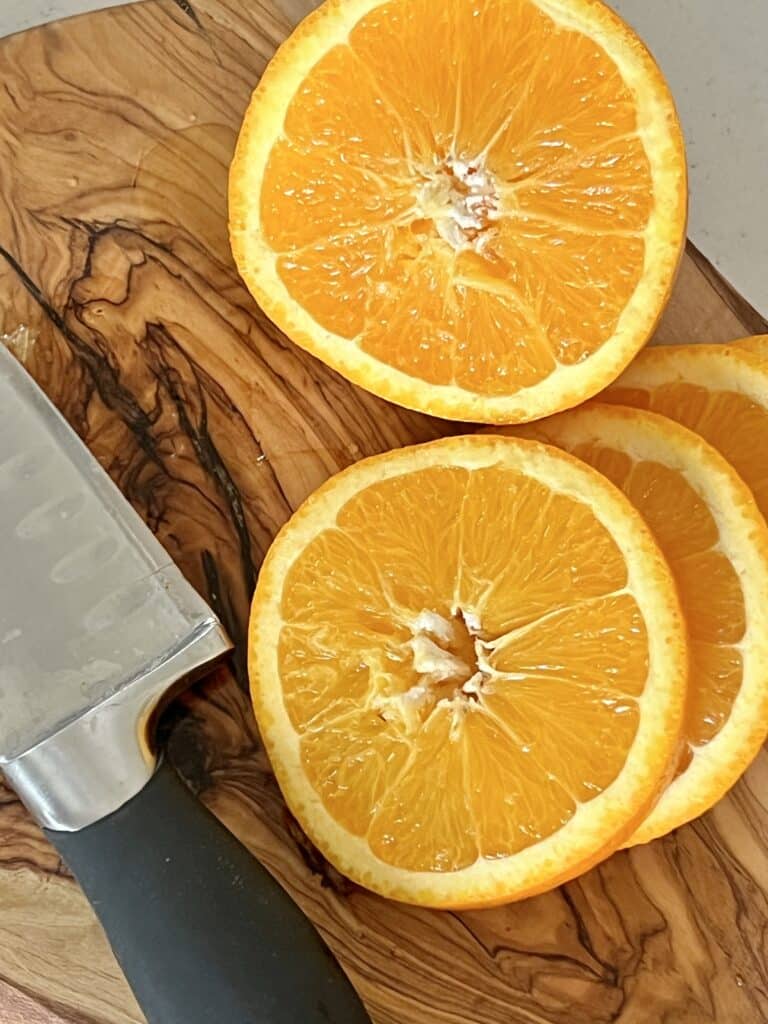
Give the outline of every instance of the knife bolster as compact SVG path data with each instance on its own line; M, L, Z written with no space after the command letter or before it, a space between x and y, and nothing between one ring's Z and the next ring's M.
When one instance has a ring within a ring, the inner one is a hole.
M217 620L212 618L201 625L161 661L151 666L112 696L60 728L30 749L2 766L6 778L26 807L46 830L77 832L112 814L139 793L154 774L157 761L152 745L149 727L155 709L172 686L223 655L231 645Z

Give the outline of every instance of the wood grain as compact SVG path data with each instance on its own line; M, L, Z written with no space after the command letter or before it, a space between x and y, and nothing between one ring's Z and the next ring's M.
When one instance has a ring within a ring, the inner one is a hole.
M289 343L252 302L234 270L227 245L225 195L228 163L247 98L271 53L310 4L299 0L152 0L52 25L0 41L0 331L28 323L38 335L27 364L199 590L210 600L239 644L233 664L177 700L162 723L163 739L189 783L287 887L323 932L364 995L376 1024L762 1024L768 1017L768 796L768 758L763 754L730 796L705 818L646 848L618 854L581 879L547 895L499 910L458 914L434 913L388 903L349 884L324 862L289 817L273 779L245 695L243 648L249 598L261 559L277 529L303 497L331 473L361 456L443 433L447 426L395 408L357 390ZM80 891L10 792L0 792L0 1020L9 1024L132 1024L142 1019ZM726 340L768 327L690 246L671 303L657 334L658 341Z
M3 1020L5 1024L66 1024L63 1018L57 1014L55 1010L43 1007L38 1003L0 980L0 1005L4 1012Z

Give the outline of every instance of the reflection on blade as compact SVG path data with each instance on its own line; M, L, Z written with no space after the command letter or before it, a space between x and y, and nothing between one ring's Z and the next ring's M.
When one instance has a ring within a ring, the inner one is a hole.
M66 724L127 686L182 645L207 622L216 623L213 613L181 575L158 542L57 411L4 346L0 344L0 763L12 760Z

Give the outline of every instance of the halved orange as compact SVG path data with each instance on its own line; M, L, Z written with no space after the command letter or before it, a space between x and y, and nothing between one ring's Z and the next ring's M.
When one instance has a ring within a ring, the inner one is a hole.
M559 446L601 471L624 492L648 523L673 572L688 629L691 665L683 751L676 777L630 840L630 845L660 836L706 811L731 787L758 752L768 732L768 529L748 487L725 459L702 438L664 416L630 408L593 403L519 429L515 432Z
M667 300L683 245L686 214L686 173L682 137L671 97L656 64L628 26L599 0L330 0L305 19L271 61L245 115L230 178L231 243L240 272L263 309L292 339L360 386L403 405L448 418L493 422L522 422L577 404L613 380L648 338Z
M755 339L752 352L744 342L728 345L692 345L651 347L642 352L618 381L600 396L601 401L648 409L665 415L699 434L727 459L750 488L763 515L768 517L768 393L768 362L756 352L760 339Z
M616 488L597 472L555 448L517 439L475 436L446 439L364 460L331 479L302 506L277 537L262 568L253 602L249 646L252 693L259 726L286 801L310 837L337 868L361 884L395 899L439 907L491 905L542 891L582 871L626 840L655 801L679 755L687 666L684 626L670 570L639 514Z

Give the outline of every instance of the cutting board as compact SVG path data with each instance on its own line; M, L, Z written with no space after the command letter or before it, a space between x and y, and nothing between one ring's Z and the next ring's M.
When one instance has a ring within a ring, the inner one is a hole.
M768 759L763 753L734 791L703 819L650 846L618 854L581 879L539 898L497 910L457 914L429 912L389 903L346 882L314 850L286 810L263 752L247 699L243 654L248 604L261 559L279 526L308 493L333 472L368 454L442 434L449 425L398 409L356 389L288 342L260 311L238 279L227 245L225 198L228 164L248 96L275 48L312 4L307 0L151 0L26 32L0 42L0 333L26 324L33 332L25 363L190 578L216 609L239 646L233 662L176 702L161 724L170 755L195 791L276 875L316 923L362 992L376 1024L760 1024L768 1018ZM10 791L0 791L0 1019L5 1024L125 1024L142 1020L83 896ZM768 329L765 323L690 245L657 341L722 341Z

